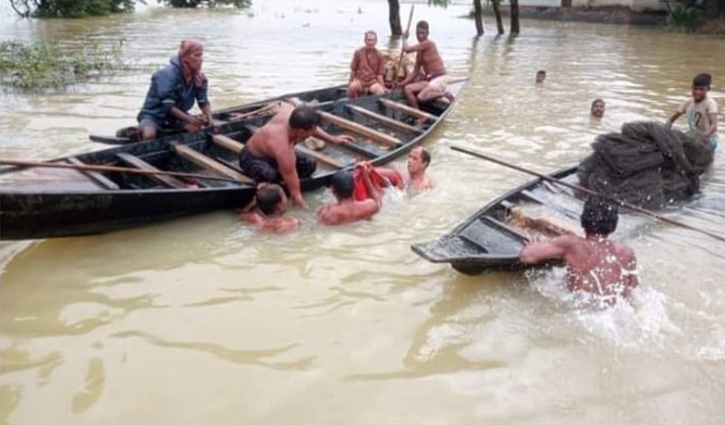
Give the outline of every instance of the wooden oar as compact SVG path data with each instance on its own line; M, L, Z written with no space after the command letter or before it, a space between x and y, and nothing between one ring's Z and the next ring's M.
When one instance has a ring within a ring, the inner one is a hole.
M524 168L486 155L477 151L470 150L460 146L452 145L451 149L461 152L519 171L535 176L547 181L558 184L592 195L602 195L597 192L578 185L566 182L559 179ZM623 207L669 224L692 230L704 234L721 241L725 242L725 236L713 233L660 215L648 210L626 202L609 197Z
M396 78L399 70L402 65L402 61L405 53L404 49L401 45L401 51L397 65L397 68L395 69L394 78ZM407 23L406 34L410 35L409 32L412 21L414 10L415 5L411 5L408 22Z
M79 165L58 163L40 162L25 160L9 160L1 159L0 165L9 165L25 167L57 168L68 169L73 169L83 171L91 171L134 174L151 175L155 174L160 175L165 175L187 178L214 180L238 183L240 182L233 179L190 173L179 172L143 170L133 168L102 165Z

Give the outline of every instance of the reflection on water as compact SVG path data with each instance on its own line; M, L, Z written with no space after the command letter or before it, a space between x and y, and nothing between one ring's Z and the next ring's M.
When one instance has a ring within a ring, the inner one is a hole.
M633 304L603 311L576 307L562 289L561 268L539 274L494 273L472 278L421 260L409 251L410 244L438 237L489 200L528 177L450 150L451 143L472 145L498 157L540 171L556 170L584 156L593 137L636 119L665 120L686 96L693 73L707 71L714 73L713 97L725 106L722 70L725 48L722 40L661 32L656 29L526 21L521 37L473 39L473 22L458 18L469 6L431 9L419 4L414 17L431 21L431 33L454 76L470 75L471 85L448 120L431 138L433 191L409 198L393 193L373 221L331 229L314 225L314 209L333 198L325 190L308 195L310 210L292 212L306 223L301 231L278 238L259 234L238 222L232 212L221 212L96 237L0 244L0 423L364 423L472 423L476 422L535 423L723 423L725 412L720 401L725 395L725 289L721 288L725 261L720 244L703 235L633 217L623 218L618 234L638 253L643 287ZM52 157L102 148L85 140L88 132L105 132L132 123L145 94L151 70L164 64L183 37L199 37L206 42L205 64L215 108L294 91L345 82L351 55L367 29L377 30L383 47L399 45L387 37L387 2L297 2L277 0L258 2L251 11L178 11L149 8L132 15L73 21L22 21L1 17L0 39L57 40L72 50L90 39L105 44L124 37L134 70L48 96L0 94L1 155L18 158ZM722 153L717 152L715 169L706 176L702 193L693 203L666 211L669 216L716 233L725 228ZM602 122L590 122L589 105L596 96L605 99L608 108ZM533 85L534 73L543 67L549 75L543 86Z

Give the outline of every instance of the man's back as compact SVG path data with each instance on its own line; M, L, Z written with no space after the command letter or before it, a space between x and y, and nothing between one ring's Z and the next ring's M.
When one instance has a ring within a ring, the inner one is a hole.
M636 259L633 251L628 247L605 238L582 238L578 236L564 236L558 239L564 250L564 259L567 263L568 271L567 285L570 290L581 290L601 296L628 296L631 291L638 283L636 272Z
M378 202L373 199L368 199L361 201L356 201L351 199L340 203L325 206L319 209L317 213L318 220L322 223L328 225L337 225L349 223L370 218L379 211L380 207Z

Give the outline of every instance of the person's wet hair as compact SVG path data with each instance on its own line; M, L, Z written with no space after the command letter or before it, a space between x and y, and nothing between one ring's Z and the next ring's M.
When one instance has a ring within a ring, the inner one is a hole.
M581 216L581 226L587 234L603 236L607 236L615 231L618 223L618 206L612 199L602 196L592 196L585 202Z
M593 100L591 104L591 108L593 108L598 102L602 102L600 103L605 104L605 103L602 98L598 98L594 100Z
M421 148L421 159L423 163L426 167L430 164L431 158L430 154L425 148Z
M281 192L281 187L276 184L270 184L257 188L256 195L257 203L261 212L266 215L270 215L274 213L278 205L282 201Z
M711 85L712 77L710 74L706 73L702 73L697 75L693 78L693 82L692 85L695 86L699 86L710 87Z
M421 28L427 30L425 31L429 31L429 25L427 21L422 20L417 23L416 28Z
M293 129L309 130L320 124L320 114L314 109L308 106L301 105L295 108L289 118L289 124Z
M367 38L367 36L371 35L375 37L377 41L377 33L374 31L370 30L366 32L365 31L364 37Z
M543 70L538 70L537 73L537 75L546 75L546 71L542 69Z
M353 175L348 171L339 171L335 174L334 174L331 180L331 186L339 198L346 199L350 198L353 194L355 185Z

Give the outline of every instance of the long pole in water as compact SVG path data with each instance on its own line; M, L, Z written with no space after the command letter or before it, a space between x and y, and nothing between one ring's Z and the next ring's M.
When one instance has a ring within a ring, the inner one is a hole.
M601 195L597 192L572 183L569 183L556 178L497 159L476 151L471 150L454 144L451 149L519 171L535 176L547 181L558 184L592 195ZM663 222L691 230L704 234L721 241L725 242L725 237L669 218L665 217L643 208L609 197L620 205L631 210L650 217L654 218Z
M159 170L146 170L122 167L103 165L80 165L45 162L38 162L26 160L9 160L1 159L0 165L8 165L26 167L55 168L72 169L83 171L90 171L134 174L151 175L165 175L177 177L200 179L215 180L238 183L245 183L234 179L210 176L191 173L163 171Z
M406 31L405 33L409 36L409 32L412 21L415 5L411 5L411 7L407 24ZM397 72L401 67L402 69L402 61L405 53L403 48L401 45L401 51L398 62L398 69L396 69L396 74L397 76Z

